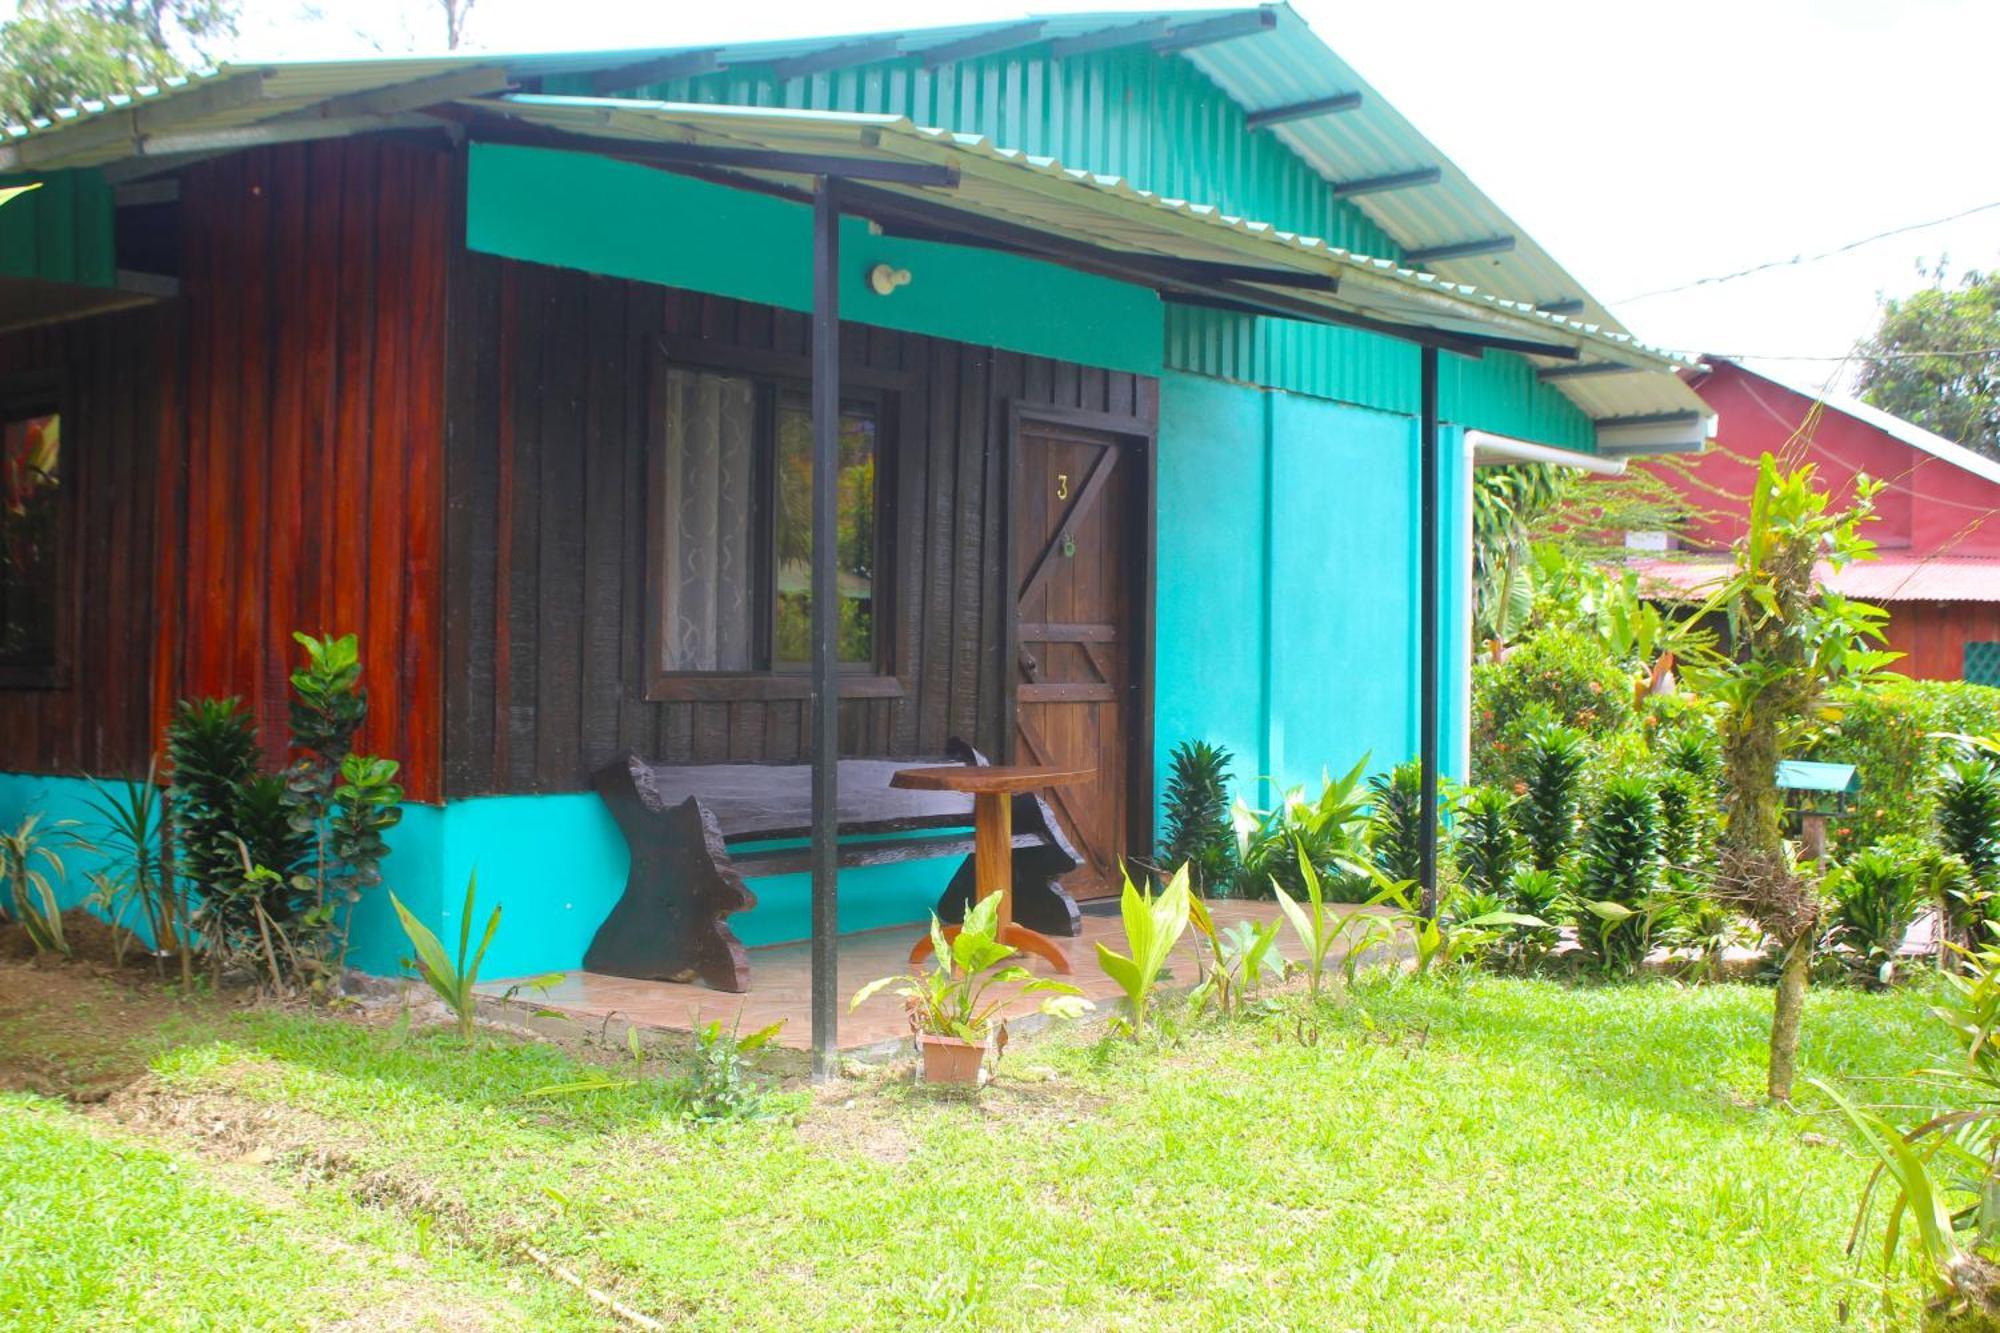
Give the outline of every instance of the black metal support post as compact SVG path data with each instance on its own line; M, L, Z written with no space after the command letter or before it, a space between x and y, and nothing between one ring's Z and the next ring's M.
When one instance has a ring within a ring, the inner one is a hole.
M836 668L837 586L835 562L840 394L839 371L839 180L833 176L816 177L813 219L813 297L811 347L812 493L811 595L811 725L812 797L810 918L812 1065L816 1081L833 1077L838 1044L837 847L838 698Z
M1438 909L1437 849L1439 818L1438 742L1440 702L1439 626L1440 618L1440 522L1438 412L1438 350L1433 347L1420 348L1420 694L1419 707L1421 786L1419 824L1421 910L1427 919L1435 919Z

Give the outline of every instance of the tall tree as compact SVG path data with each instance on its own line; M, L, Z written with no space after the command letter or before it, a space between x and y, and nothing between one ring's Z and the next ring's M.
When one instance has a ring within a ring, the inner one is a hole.
M1807 981L1821 914L1817 867L1797 863L1784 838L1784 809L1776 783L1777 764L1805 741L1828 687L1843 680L1869 680L1896 655L1879 650L1886 612L1845 598L1821 585L1818 570L1872 557L1873 544L1861 536L1878 483L1861 486L1851 509L1829 510L1827 493L1814 485L1811 465L1787 473L1765 452L1753 488L1748 530L1736 544L1734 573L1702 609L1728 616L1727 647L1708 645L1695 653L1688 675L1698 690L1719 702L1726 820L1719 850L1718 896L1756 920L1783 954L1769 1045L1767 1091L1776 1102L1790 1100Z
M1860 392L1866 402L1989 456L2000 457L2000 272L1967 271L1953 288L1942 264L1930 274L1931 285L1903 299L1883 299L1878 331L1857 346Z
M51 115L59 109L156 83L207 62L212 51L236 31L237 0L23 0L15 17L0 26L0 121L16 125Z

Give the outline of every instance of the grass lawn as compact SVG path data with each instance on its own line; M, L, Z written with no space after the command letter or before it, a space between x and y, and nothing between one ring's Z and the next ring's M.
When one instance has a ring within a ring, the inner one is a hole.
M450 1036L282 1012L179 1009L158 1026L119 1036L120 1049L149 1059L153 1074L91 1106L25 1096L0 1101L0 1327L309 1326L352 1314L355 1327L597 1327L609 1317L546 1271L557 1264L668 1326L712 1329L848 1327L1762 1329L1829 1328L1851 1287L1841 1247L1862 1173L1837 1123L1758 1105L1769 992L1742 987L1573 989L1541 981L1477 979L1458 986L1383 982L1315 1008L1290 995L1273 1017L1196 1028L1162 1051L1101 1044L1084 1032L1016 1045L998 1082L977 1099L930 1097L877 1073L816 1092L791 1083L771 1120L706 1128L680 1122L655 1088L538 1101L522 1094L576 1073L561 1050L488 1036L470 1055ZM1815 991L1806 1021L1803 1068L1848 1080L1900 1076L1948 1049L1921 995ZM0 1010L0 1050L47 1031L49 1015ZM1855 1083L1873 1101L1903 1094L1893 1083Z

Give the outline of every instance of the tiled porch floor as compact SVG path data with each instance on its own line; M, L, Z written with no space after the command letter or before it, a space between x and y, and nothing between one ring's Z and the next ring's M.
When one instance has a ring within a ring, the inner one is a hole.
M802 1050L811 1046L809 946L803 942L750 949L751 991L737 996L696 984L634 980L574 971L550 991L520 997L522 1002L584 1020L684 1031L713 1019L740 1023L746 1033L784 1019L779 1044ZM841 936L839 943L840 1050L853 1051L887 1046L909 1035L901 1000L889 994L878 995L850 1014L845 1007L852 994L873 979L906 971L908 952L924 927L915 924ZM1070 979L1104 1010L1115 1002L1120 992L1097 965L1095 945L1100 939L1123 951L1123 929L1115 912L1086 911L1081 936L1058 940L1073 966ZM1223 901L1210 905L1220 929L1242 920L1261 921L1279 915L1276 902ZM1187 989L1198 975L1191 929L1171 956L1169 989ZM1289 928L1281 927L1278 948L1290 960L1303 956ZM1019 997L1003 1011L1010 1016L1035 1012L1040 996ZM510 983L503 981L480 985L481 994L498 997ZM1051 970L1039 960L1029 960L1037 974Z

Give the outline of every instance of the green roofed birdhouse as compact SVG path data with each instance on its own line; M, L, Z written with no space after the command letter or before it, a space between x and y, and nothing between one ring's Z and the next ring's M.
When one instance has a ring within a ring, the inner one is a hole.
M1814 860L1824 859L1826 844L1826 821L1831 815L1844 814L1848 809L1850 800L1859 790L1858 773L1853 765L1827 762L1784 760L1777 765L1776 785L1783 794L1788 810L1795 818L1803 852Z

